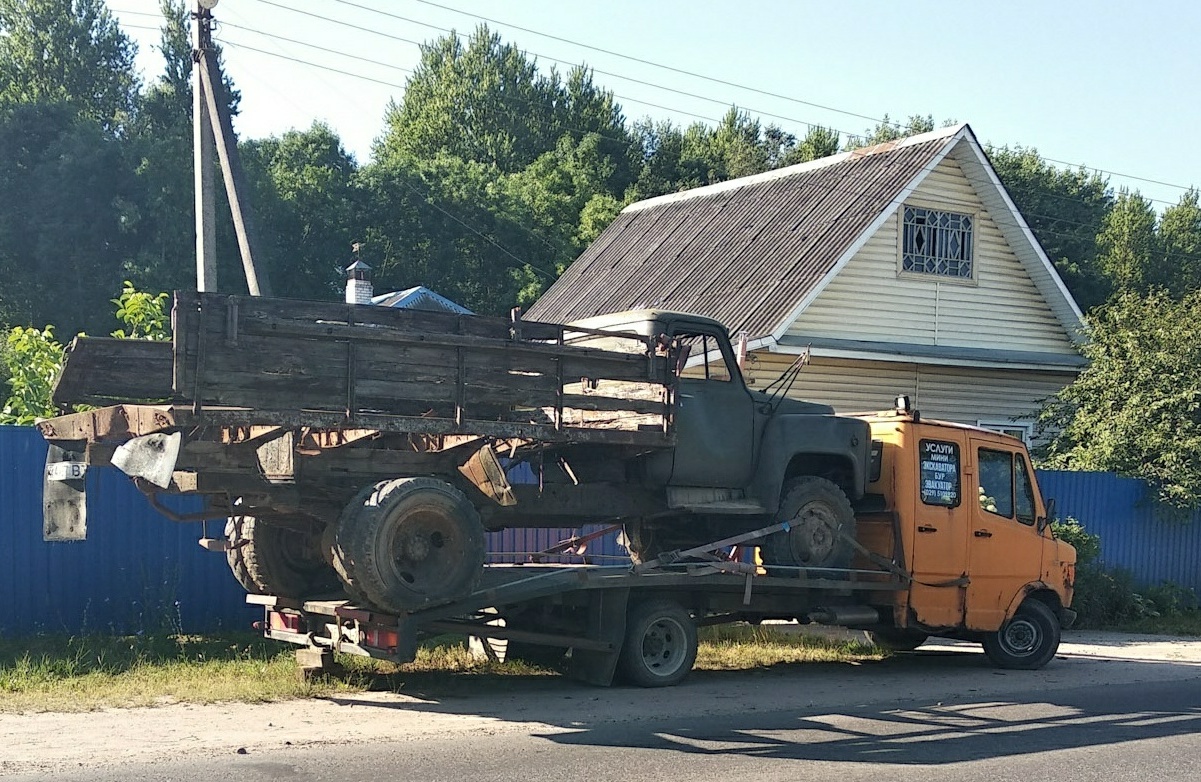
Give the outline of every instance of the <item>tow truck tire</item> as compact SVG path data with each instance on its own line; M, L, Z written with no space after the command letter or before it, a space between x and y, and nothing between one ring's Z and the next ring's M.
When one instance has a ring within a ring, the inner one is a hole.
M301 598L341 591L341 583L335 571L320 554L318 532L307 534L294 528L263 523L250 516L237 516L227 519L225 534L232 547L226 551L227 562L235 578L249 593L274 595L291 598Z
M1057 617L1047 604L1037 599L1027 599L1018 609L1013 617L1007 621L996 632L985 635L983 645L986 654L997 667L1009 669L1032 670L1042 668L1054 657L1060 644L1061 630Z
M760 550L764 564L789 567L844 568L849 566L853 557L854 511L844 492L832 481L814 476L804 476L786 481L782 491L779 517L789 522L791 529L768 536ZM769 574L775 576L797 576L796 571L777 568L774 573L769 567Z
M652 600L634 606L628 613L626 633L618 663L620 672L628 683L644 687L662 687L676 685L687 676L696 660L698 639L695 622L687 610L672 600Z
M444 481L426 476L383 481L363 489L345 508L339 520L333 548L334 567L350 592L378 610L401 613L464 596L479 582L485 558L485 535L477 511L461 491Z
M929 638L928 634L916 630L893 628L881 628L868 631L867 634L872 644L884 650L894 652L910 652L916 650Z

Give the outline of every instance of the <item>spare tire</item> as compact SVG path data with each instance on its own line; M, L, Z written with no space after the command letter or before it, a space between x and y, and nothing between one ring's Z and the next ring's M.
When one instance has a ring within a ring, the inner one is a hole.
M339 519L334 548L334 566L350 592L375 608L393 613L401 613L469 594L480 578L485 557L485 535L478 513L464 494L446 481L425 477L385 480L365 488L348 504Z
M844 492L832 481L814 476L804 476L786 481L782 491L779 517L789 523L789 529L768 536L760 549L764 565L786 566L769 571L769 575L794 576L799 572L788 568L845 568L850 565L854 551L851 541L854 534L854 511Z

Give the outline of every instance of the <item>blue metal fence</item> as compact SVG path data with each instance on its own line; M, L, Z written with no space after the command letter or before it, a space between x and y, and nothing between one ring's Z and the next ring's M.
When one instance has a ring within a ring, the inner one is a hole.
M245 604L245 593L229 572L223 556L199 548L199 524L176 524L157 514L127 478L112 469L91 471L86 478L89 497L88 540L74 543L45 543L41 535L41 485L47 446L37 431L28 427L0 426L0 595L0 634L13 635L36 633L137 633L172 628L190 632L247 627L260 614ZM175 510L195 510L197 504L182 502Z
M1149 502L1146 484L1139 480L1121 477L1112 474L1039 470L1037 474L1044 497L1056 499L1056 515L1061 518L1072 517L1080 521L1088 532L1101 536L1101 561L1107 566L1124 568L1132 573L1136 581L1143 584L1156 584L1167 581L1201 592L1201 512L1183 519L1173 517Z
M44 543L41 537L41 482L47 444L32 428L0 426L0 619L0 634L108 632L129 633L174 628L188 632L247 627L259 614L244 603L244 592L231 576L221 555L202 550L197 544L199 525L171 523L153 510L128 479L111 469L89 472L89 540L76 543ZM1045 496L1057 499L1058 515L1076 517L1101 538L1104 563L1129 569L1141 583L1172 582L1201 591L1201 514L1184 522L1166 517L1147 502L1144 483L1103 473L1038 471ZM487 535L491 562L521 562L565 539L601 529L594 525L577 528L507 530ZM583 554L560 557L557 561L612 563L626 555L612 532L588 544ZM185 499L175 510L196 510ZM515 473L513 480L532 480Z

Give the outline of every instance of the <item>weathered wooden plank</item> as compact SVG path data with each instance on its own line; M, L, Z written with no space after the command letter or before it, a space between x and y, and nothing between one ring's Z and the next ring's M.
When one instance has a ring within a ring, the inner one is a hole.
M90 404L124 400L166 400L172 397L171 374L171 344L166 342L88 337L76 337L67 348L63 369L54 387L52 398L56 405Z
M564 407L582 411L604 411L662 415L664 411L664 402L655 400L620 398L587 394L565 394L563 398Z

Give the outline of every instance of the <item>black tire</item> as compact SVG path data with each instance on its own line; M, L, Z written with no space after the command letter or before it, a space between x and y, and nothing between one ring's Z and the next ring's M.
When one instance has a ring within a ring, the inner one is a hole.
M341 591L341 583L335 570L320 554L321 533L315 529L308 533L289 527L268 524L249 516L238 516L227 519L225 534L232 546L226 553L227 562L235 578L249 593L274 595L291 598L301 598Z
M780 516L790 522L790 529L768 536L760 549L764 564L791 567L844 568L849 566L853 555L854 511L844 492L834 483L826 479L813 476L804 476L787 481L783 488L780 505ZM797 571L778 568L773 572L770 568L769 574L775 576L797 576Z
M1031 670L1042 668L1056 655L1061 639L1061 628L1054 611L1042 601L1035 599L1027 599L1010 620L1006 621L998 631L985 635L983 642L984 650L991 661L998 667L1010 669Z
M625 680L641 687L662 687L676 685L687 676L696 660L698 639L695 623L688 611L676 602L669 600L654 600L635 605L629 612L625 637L619 659L619 669Z
M893 628L881 628L867 632L869 640L876 646L883 650L895 652L910 652L916 650L929 638L928 634L916 630Z
M469 594L479 580L485 558L485 537L478 513L463 493L443 480L421 477L382 481L363 490L348 504L339 519L334 548L334 566L350 593L378 609L397 614Z

